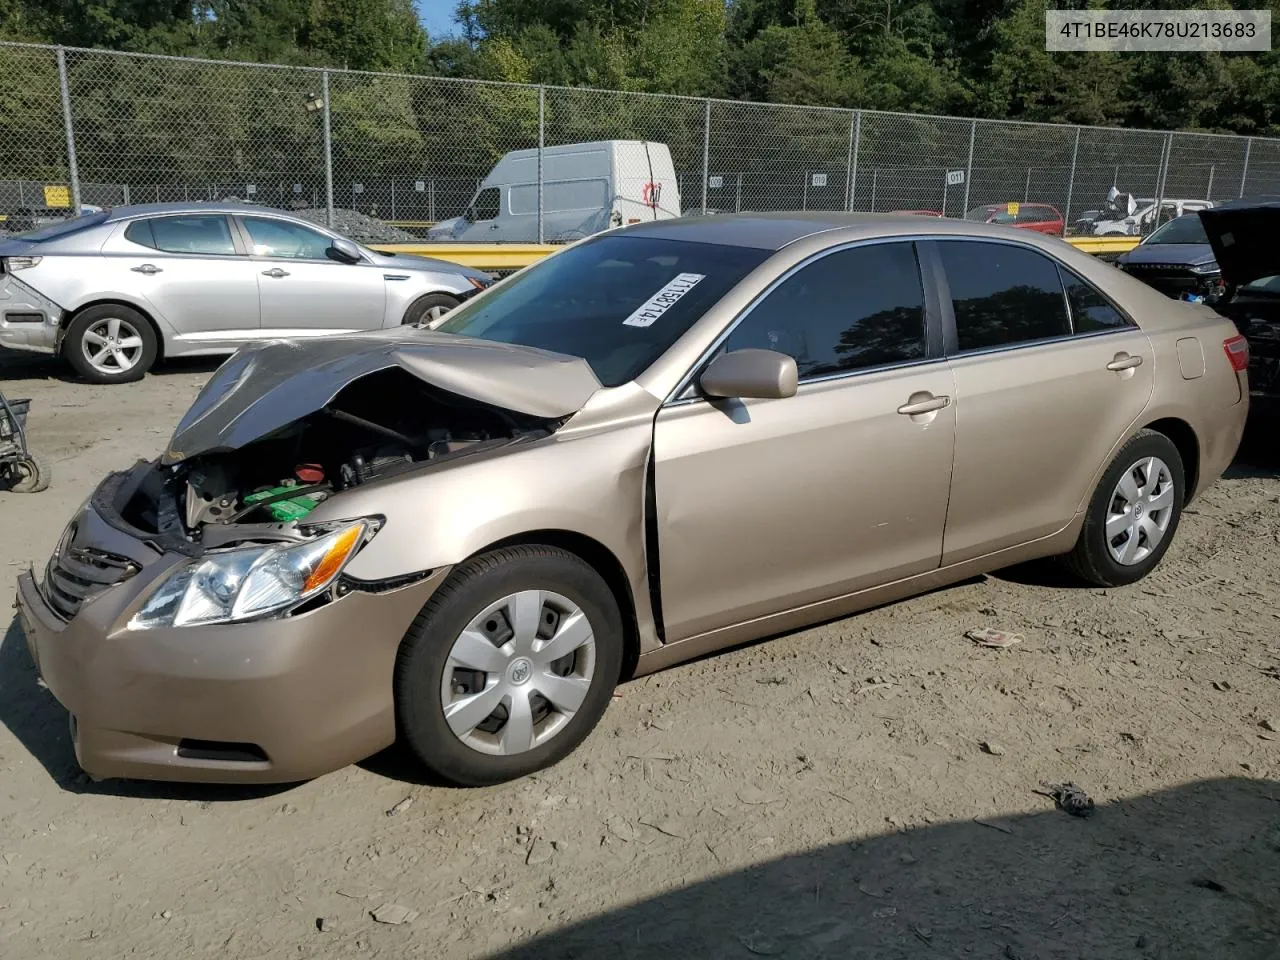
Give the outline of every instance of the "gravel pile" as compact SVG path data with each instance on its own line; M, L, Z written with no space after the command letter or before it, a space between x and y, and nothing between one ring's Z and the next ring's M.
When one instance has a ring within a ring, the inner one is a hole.
M400 243L421 242L421 238L402 230L390 226L376 218L350 209L334 208L333 230L358 242L373 243ZM286 211L293 215L321 226L328 226L326 210L322 208L305 208ZM221 197L219 202L236 203L256 203L234 196Z

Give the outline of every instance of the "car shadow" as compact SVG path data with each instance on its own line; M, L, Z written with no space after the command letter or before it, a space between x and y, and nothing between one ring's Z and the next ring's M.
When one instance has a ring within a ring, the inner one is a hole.
M49 691L40 685L35 667L28 652L22 629L15 616L0 639L0 721L61 788L71 793L139 798L221 802L263 798L291 789L294 785L255 785L249 786L171 783L125 780L92 781L81 771L75 758L69 730L68 713Z
M0 353L0 382L18 380L53 380L70 384L85 383L66 362L52 356L4 351ZM197 374L212 375L227 358L219 356L215 357L184 357L162 360L147 374L147 378Z
M694 884L673 884L667 892L540 935L512 949L489 955L494 960L684 957L712 960L867 958L877 960L978 957L1014 960L1229 957L1233 960L1274 960L1280 953L1280 783L1224 777L1100 805L1087 820L1056 810L982 821L958 821L837 844L736 869ZM733 858L734 835L708 842ZM847 833L847 828L833 822L831 833Z

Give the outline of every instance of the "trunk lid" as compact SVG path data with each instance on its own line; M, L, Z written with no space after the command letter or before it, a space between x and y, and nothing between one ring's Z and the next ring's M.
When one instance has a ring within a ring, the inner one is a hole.
M1234 201L1215 208L1198 211L1225 282L1237 288L1261 278L1280 274L1280 249L1275 242L1276 231L1280 226L1280 197L1269 197L1264 199L1249 201Z

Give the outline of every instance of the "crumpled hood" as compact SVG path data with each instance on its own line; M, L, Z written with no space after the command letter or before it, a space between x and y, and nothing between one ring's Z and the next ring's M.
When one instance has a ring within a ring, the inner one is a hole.
M577 412L601 385L585 359L527 347L408 328L330 337L307 341L275 340L242 348L214 374L176 428L162 461L168 465L204 453L238 449L324 407L347 385L364 376L397 366L435 387L491 405L534 417L559 418Z
M1259 201L1232 201L1215 208L1198 211L1224 279L1228 284L1239 287L1261 278L1280 274L1280 248L1275 241L1277 230L1280 226L1280 198L1270 198Z
M1162 264L1196 266L1214 263L1214 252L1208 244L1154 244L1146 243L1138 246L1117 257L1118 262L1136 264Z

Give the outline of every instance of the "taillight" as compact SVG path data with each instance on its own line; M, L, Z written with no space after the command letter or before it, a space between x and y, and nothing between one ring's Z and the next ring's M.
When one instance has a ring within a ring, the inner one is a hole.
M1249 347L1247 339L1243 336L1237 335L1224 341L1223 346L1227 357L1234 371L1238 373L1246 370L1249 362Z
M43 258L38 256L13 256L4 258L4 266L6 272L13 272L38 266Z

